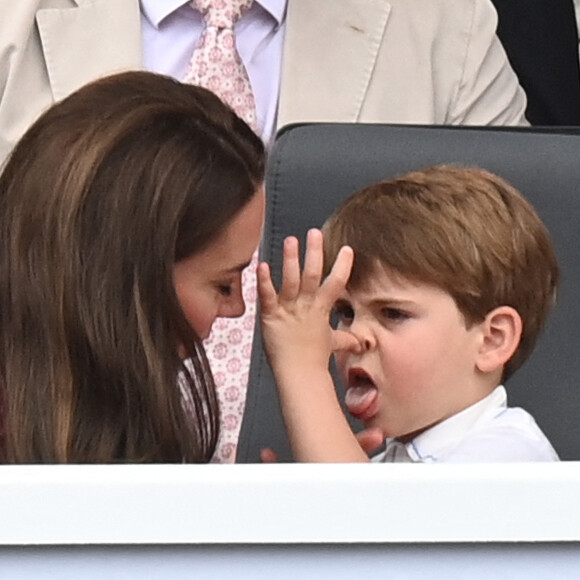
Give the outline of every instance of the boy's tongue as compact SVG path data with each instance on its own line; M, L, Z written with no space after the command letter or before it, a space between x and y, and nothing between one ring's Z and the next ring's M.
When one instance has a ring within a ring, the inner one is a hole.
M345 402L347 409L351 415L361 420L366 420L373 416L377 411L377 401L378 393L377 389L372 383L364 385L352 386L347 389L345 397Z

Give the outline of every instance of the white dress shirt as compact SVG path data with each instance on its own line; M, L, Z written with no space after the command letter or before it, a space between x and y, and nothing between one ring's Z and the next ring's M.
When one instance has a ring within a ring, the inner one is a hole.
M480 401L425 431L406 444L394 439L386 439L386 450L372 459L378 462L477 462L558 461L557 454L531 415L521 408L508 408L506 390L501 384L489 395Z
M235 25L237 48L248 72L256 103L258 128L263 139L267 144L271 139L275 128L278 102L286 7L286 0L255 0L251 8ZM192 54L201 35L204 26L201 14L183 0L141 0L141 17L144 69L168 75L180 80L184 77Z

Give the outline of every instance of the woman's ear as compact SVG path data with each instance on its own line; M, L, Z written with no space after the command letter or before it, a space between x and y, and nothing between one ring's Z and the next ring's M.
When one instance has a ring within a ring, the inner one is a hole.
M489 312L481 324L482 332L482 341L477 355L476 366L479 371L486 373L493 372L502 368L511 358L519 345L522 331L522 320L519 314L512 306L500 306Z

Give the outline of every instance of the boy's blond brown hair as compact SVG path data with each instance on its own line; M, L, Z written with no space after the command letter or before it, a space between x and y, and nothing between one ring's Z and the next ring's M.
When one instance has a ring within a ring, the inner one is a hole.
M363 287L379 266L415 282L431 284L448 292L454 299L468 326L483 320L490 311L502 305L510 306L517 310L523 320L523 330L519 347L504 368L503 378L507 379L518 369L531 353L554 300L559 273L558 265L548 232L533 208L519 192L500 177L481 169L446 166L435 166L372 185L354 194L337 209L324 226L326 264L332 264L341 246L348 245L354 249L355 261L349 284L350 288Z

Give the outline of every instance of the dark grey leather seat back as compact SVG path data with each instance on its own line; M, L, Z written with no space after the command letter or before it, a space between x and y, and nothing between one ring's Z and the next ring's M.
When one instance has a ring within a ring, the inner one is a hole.
M522 406L532 413L563 459L580 459L580 240L580 135L532 129L503 129L460 127L436 127L348 124L311 124L286 127L280 134L271 156L267 178L267 215L261 259L270 263L276 280L280 278L283 238L296 234L302 241L309 227L318 227L341 201L363 186L415 169L443 163L479 166L498 174L513 184L531 201L550 231L562 270L558 302L533 355L507 384L509 406ZM277 451L281 460L292 460L279 406L275 384L264 354L258 325L254 346L247 403L238 452L238 462L258 462L261 447L271 447Z

